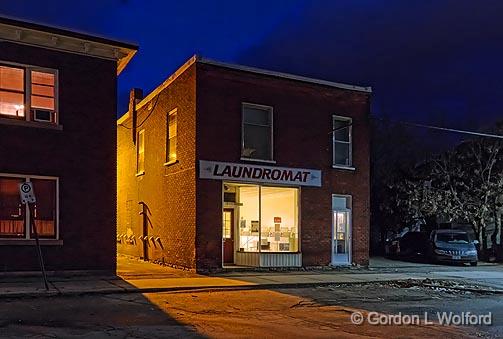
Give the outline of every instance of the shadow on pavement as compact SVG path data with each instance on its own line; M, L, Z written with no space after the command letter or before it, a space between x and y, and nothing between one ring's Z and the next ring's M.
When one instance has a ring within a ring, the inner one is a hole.
M183 324L169 315L143 295L139 294L128 294L124 295L114 294L104 295L57 296L46 298L4 299L0 301L0 337L11 337L15 338L32 336L49 337L93 337L119 337L164 338L168 337L201 338L193 326Z

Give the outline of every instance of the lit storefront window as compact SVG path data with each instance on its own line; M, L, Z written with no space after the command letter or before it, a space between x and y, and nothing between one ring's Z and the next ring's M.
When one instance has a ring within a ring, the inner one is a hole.
M298 243L299 234L298 219L298 201L299 189L295 188L260 186L258 185L243 185L225 184L236 186L237 197L238 233L239 251L246 252L298 252L299 248Z
M280 252L298 252L298 188L261 187L261 251Z
M238 210L238 224L239 250L247 252L258 252L260 224L259 206L259 186L237 186Z

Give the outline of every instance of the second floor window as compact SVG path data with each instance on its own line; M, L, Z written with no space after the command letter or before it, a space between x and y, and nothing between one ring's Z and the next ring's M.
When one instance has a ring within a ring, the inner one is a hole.
M174 163L177 159L177 111L173 110L168 114L167 121L168 126L167 131L166 159L167 163Z
M57 97L56 92L57 78L57 74L55 70L44 69L28 66L20 66L0 65L0 117L51 123L57 123Z
M242 109L242 146L241 157L247 159L266 160L273 161L273 112L272 107L252 104L243 104Z
M343 167L352 167L352 122L351 118L335 116L333 118L333 165Z
M137 134L136 146L137 154L137 174L143 174L145 171L145 134L145 130L140 130Z

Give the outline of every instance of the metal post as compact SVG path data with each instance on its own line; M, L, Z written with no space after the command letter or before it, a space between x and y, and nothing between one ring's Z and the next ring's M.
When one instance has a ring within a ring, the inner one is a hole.
M147 261L149 260L148 243L148 208L145 202L141 201L138 204L142 206L142 211L138 214L142 215L142 234L143 248L143 252L144 260Z
M46 290L49 290L49 287L44 264L41 248L40 244L37 230L34 219L33 207L31 203L28 203L30 216L30 224L32 229L35 236L37 250L39 262L43 277L44 283Z

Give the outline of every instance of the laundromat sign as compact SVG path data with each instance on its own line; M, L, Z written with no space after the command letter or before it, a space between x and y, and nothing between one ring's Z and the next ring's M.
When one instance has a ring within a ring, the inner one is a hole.
M199 165L199 177L205 179L213 179L251 182L270 183L321 187L321 170L266 166L232 163L219 162L200 160Z

